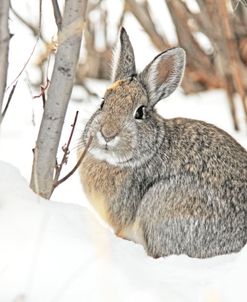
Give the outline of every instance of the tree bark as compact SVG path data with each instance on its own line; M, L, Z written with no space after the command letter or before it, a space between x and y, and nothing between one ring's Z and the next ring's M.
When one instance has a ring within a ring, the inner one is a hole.
M74 77L79 56L82 35L85 19L85 15L87 4L87 0L66 0L65 3L62 25L58 40L59 44L57 52L50 86L48 90L48 95L38 137L34 151L34 158L30 185L33 190L40 195L48 199L50 198L53 189L54 175L56 164L56 157L64 120L72 89Z
M0 72L0 123L1 125L2 115L2 108L4 95L6 86L7 78L8 63L8 59L9 41L10 37L8 25L9 7L9 0L1 0L0 3L0 67L1 65Z

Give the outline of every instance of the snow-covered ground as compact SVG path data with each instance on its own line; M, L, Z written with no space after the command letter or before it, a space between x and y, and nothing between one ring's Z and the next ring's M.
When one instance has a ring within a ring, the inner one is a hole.
M148 257L141 246L116 237L91 209L82 191L77 173L55 190L51 201L44 200L33 193L28 186L32 163L32 148L34 147L42 111L41 101L31 97L38 93L30 90L25 72L19 80L16 90L0 132L0 302L38 302L125 301L153 301L224 302L247 301L247 245L240 253L201 260L190 258L184 255L157 259ZM239 115L242 132L234 133L226 97L222 91L213 91L188 97L177 91L170 98L159 103L157 109L165 117L182 116L204 120L215 124L233 135L243 146L247 149L247 132L243 116ZM76 109L80 111L79 120L73 140L68 164L63 173L71 169L76 161L76 147L85 122L99 104L101 100L87 100L80 89L75 89L67 114L61 142L61 147L67 140ZM10 55L9 84L13 81L28 57L35 42L30 33L12 17L11 22L12 30L15 34L11 40ZM126 27L133 41L139 68L143 68L152 58L155 52L150 43L133 19L129 18L126 22ZM101 96L108 84L90 80L87 84ZM12 3L18 6L19 12L31 14L33 7L29 0L25 0L26 6L16 0ZM31 68L32 62L27 70L29 77L33 77L37 71ZM239 112L241 111L241 102L236 99ZM56 30L54 26L48 29L52 32ZM82 98L82 102L72 100ZM48 5L48 1L44 0L44 5ZM142 37L143 45L138 41ZM46 32L47 38L52 37ZM134 39L137 34L139 39Z
M116 237L108 227L102 223L90 207L82 191L77 173L56 189L51 201L47 201L34 194L28 187L32 162L32 148L35 142L38 121L34 127L33 120L39 120L40 110L38 104L30 105L33 101L26 91L25 82L21 82L14 97L12 106L1 129L0 146L0 161L0 178L0 302L77 301L170 301L196 301L200 302L227 301L246 301L247 255L247 247L237 254L217 257L203 260L193 259L186 256L171 256L164 259L153 259L147 256L141 246ZM214 91L186 98L178 91L167 100L162 101L158 106L159 112L166 117L183 116L201 119L211 122L225 129L246 147L247 143L245 131L236 134L233 130L224 92ZM66 141L75 110L80 109L80 122L77 126L77 133L69 159L67 170L76 162L76 147L84 123L100 101L85 101L81 103L72 100L69 108L62 140L62 144ZM97 90L101 95L107 83L88 82L93 87L97 86ZM81 95L78 89L74 94ZM22 102L17 101L23 96Z
M186 256L171 256L164 259L153 259L147 256L141 246L118 238L106 227L101 225L93 213L88 209L81 206L44 200L36 195L30 190L26 181L14 167L1 161L0 168L0 302L27 302L60 301L69 302L90 301L94 302L113 301L159 301L180 302L246 301L247 255L247 247L237 254L217 257L203 260L193 259Z
M105 226L101 224L93 213L85 207L45 200L37 196L30 190L26 181L20 174L18 170L9 164L0 161L0 302L25 302L62 301L66 302L97 301L148 301L191 302L246 301L247 255L247 247L237 254L222 256L203 260L193 259L183 255L157 259L148 257L141 246L118 238ZM68 201L72 201L76 192L67 195Z

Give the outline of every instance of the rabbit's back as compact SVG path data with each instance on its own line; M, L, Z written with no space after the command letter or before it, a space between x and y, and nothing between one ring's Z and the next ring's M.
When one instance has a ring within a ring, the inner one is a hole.
M164 121L170 143L170 162L172 162L172 166L170 166L170 171L174 171L176 175L184 173L187 176L196 177L200 183L205 182L205 185L216 186L219 190L225 187L229 188L231 182L235 183L231 190L235 187L242 187L247 181L247 151L238 143L229 134L213 125L201 121L179 118ZM161 150L161 157L164 152Z
M158 148L157 156L154 161L150 162L143 173L144 177L150 176L150 181L155 179L152 185L148 185L137 213L137 219L141 219L144 236L147 240L147 251L154 256L161 256L184 253L194 257L205 257L239 251L247 241L247 152L234 139L225 132L212 125L199 121L184 119L173 119L164 121L164 131L166 138L163 145Z

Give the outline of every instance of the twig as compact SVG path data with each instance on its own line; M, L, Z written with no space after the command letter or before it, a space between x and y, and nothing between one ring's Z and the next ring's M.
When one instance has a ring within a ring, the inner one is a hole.
M239 7L237 6L241 3L243 6L247 7L247 0L231 0L231 3L234 11Z
M234 92L233 81L231 75L226 75L225 78L225 88L229 104L231 114L233 122L234 129L237 131L239 131L240 128L239 127L238 120L236 114L236 106L234 100Z
M46 99L45 95L45 91L46 91L50 83L49 79L47 78L45 85L40 85L40 90L41 90L39 95L34 96L33 99L35 99L41 97L42 97L43 108L45 107Z
M41 30L42 12L42 0L40 0L39 5L39 23L38 27L37 38L31 53L24 65L20 72L19 73L16 77L7 88L6 90L8 90L11 86L15 84L19 78L26 68L32 57L39 41L41 37ZM13 7L12 10L13 12Z
M70 135L68 141L62 149L63 149L64 154L63 156L60 164L57 163L56 166L56 170L54 180L55 184L58 180L63 166L67 161L67 160L69 152L69 148L73 135L77 121L78 117L78 111L76 111L76 112L73 124L71 125L72 127Z
M31 98L33 98L33 94L31 85L31 81L29 76L28 71L25 71L26 77L25 81L27 85L28 90ZM33 107L32 109L32 124L34 128L36 124L35 117L35 112Z
M9 43L12 35L10 34L9 29L9 18L8 20L9 12L9 0L2 0L0 3L0 67L1 65L0 72L0 125L1 123L1 114L3 106L4 96L5 95L7 79L9 62L8 63L9 49Z
M84 81L83 80L80 84L85 90L88 95L94 97L99 97L99 95L95 92L94 92L88 87Z
M42 94L42 100L43 110L45 107L46 101L46 97L44 91Z
M117 28L119 33L120 29L123 25L127 10L126 6L127 7L126 1L125 3L124 1L124 6L118 22Z
M55 19L57 27L58 27L58 31L62 30L61 29L62 23L62 18L61 14L57 0L52 0L52 2L54 14Z
M20 21L27 27L30 29L35 37L39 36L43 43L48 44L49 44L49 43L40 32L40 29L34 25L29 22L25 19L15 10L11 4L10 3L10 7L11 11L19 20Z
M170 45L167 40L165 36L161 36L156 29L153 22L151 18L151 15L147 14L144 4L141 4L135 0L125 0L126 5L125 6L126 10L130 11L135 17L149 36L150 39L157 48L162 51L165 49L170 47Z
M10 93L5 107L1 115L1 124L5 116L9 106L10 102L12 98L18 82L18 80L13 86Z
M72 170L65 176L61 179L57 181L53 184L53 190L59 185L65 181L77 170L84 158L92 142L93 138L94 137L90 136L88 141L83 152L80 157L78 161Z
M43 109L45 108L46 100L46 96L45 92L47 89L50 83L50 81L48 77L49 72L49 68L50 62L51 52L48 56L47 61L46 76L46 80L45 85L40 85L40 89L41 91L39 95L33 97L33 99L37 98L41 96L42 97ZM42 78L44 78L44 73L42 70L42 74L43 72Z
M233 33L231 24L229 16L227 11L227 7L226 3L222 2L221 4L218 3L219 7L219 11L222 17L222 27L225 39L226 39L226 44L228 52L228 60L231 73L233 79L233 83L237 92L239 93L243 106L246 122L247 120L247 99L246 95L245 86L243 80L242 72L241 67L241 63L237 46L236 42L234 39L234 33Z
M31 52L31 53L28 58L24 65L19 73L16 77L7 88L6 90L7 90L18 81L19 78L26 68L32 57L37 45L39 41L39 35Z
M39 0L39 24L38 22L39 35L41 35L41 31L42 19L42 10L43 0Z
M41 95L42 97L42 95L44 92L48 87L50 82L48 78L45 85L41 85L40 87L41 91L39 95L33 97L35 100L35 98L39 98Z
M91 12L100 6L101 2L104 2L101 0L97 0L95 3L95 0L93 4L92 2L94 1L90 1L88 5L87 11L87 15L89 15L90 11Z

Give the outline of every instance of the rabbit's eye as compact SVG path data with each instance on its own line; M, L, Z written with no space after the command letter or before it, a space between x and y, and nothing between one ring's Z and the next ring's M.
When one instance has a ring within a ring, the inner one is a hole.
M143 119L146 117L146 106L141 106L136 110L135 115L135 119L140 119L138 120Z
M105 102L104 99L103 99L100 105L100 109L102 110Z

